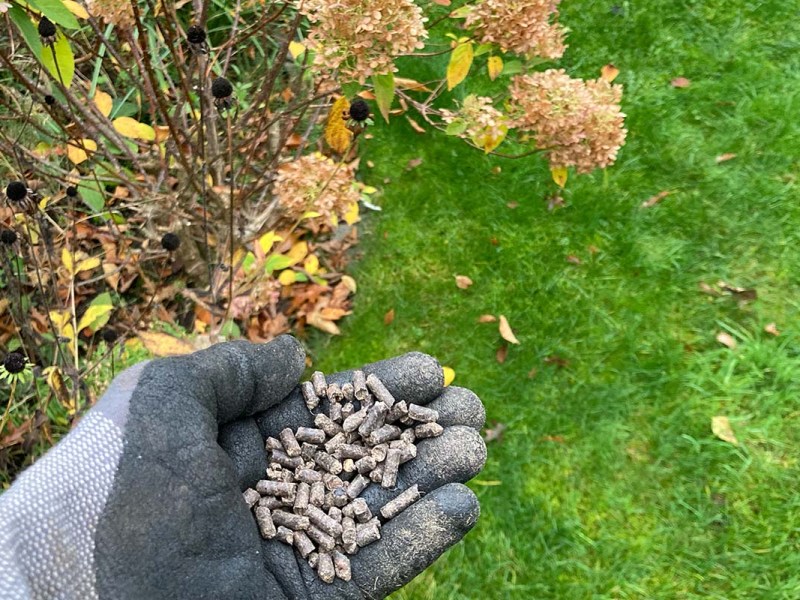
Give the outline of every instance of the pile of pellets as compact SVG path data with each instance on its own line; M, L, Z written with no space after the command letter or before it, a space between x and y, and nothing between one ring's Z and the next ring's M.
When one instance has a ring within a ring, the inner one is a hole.
M380 508L380 515L373 515L361 494L373 483L387 489L395 488L400 465L417 457L416 440L442 435L443 427L437 423L439 413L433 409L396 400L377 376L355 370L351 381L341 385L327 382L323 373L316 371L310 381L301 383L301 390L307 407L315 416L315 428L300 427L293 431L289 428L282 430L278 439L270 437L265 441L268 458L267 477L243 493L245 500L253 510L261 535L267 539L275 538L295 548L324 582L332 583L336 577L348 582L351 578L350 556L381 538L381 524L395 517L421 497L418 485L413 485ZM328 401L328 413L316 412L325 397Z

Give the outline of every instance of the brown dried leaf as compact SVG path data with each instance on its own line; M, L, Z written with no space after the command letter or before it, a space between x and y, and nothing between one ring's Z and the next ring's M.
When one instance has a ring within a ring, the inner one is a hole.
M720 296L719 292L714 288L702 280L698 285L700 291L706 294L713 296Z
M479 315L478 322L481 323L490 323L498 321L496 316L489 314L484 314L480 316Z
M410 159L407 163L405 169L405 170L409 171L414 169L415 168L416 168L422 164L423 160L422 158L417 158L413 159Z
M426 130L416 121L410 117L406 115L406 118L410 125L414 131L420 134L425 134Z
M717 164L731 160L737 157L737 153L724 153L720 155L718 155L715 159L715 160Z
M457 275L455 278L457 287L461 289L466 289L473 285L473 281L469 277L461 275Z
M314 327L332 335L340 335L340 331L335 323L322 317L319 312L314 311L306 316L306 323Z
M392 308L385 313L384 318L384 324L387 326L391 324L394 321L395 317L395 310L396 309Z
M691 85L691 81L684 77L677 77L671 80L671 85L676 88L687 88Z
M569 360L566 359L557 355L550 355L544 358L544 364L553 364L560 368L566 368L569 364Z
M519 203L515 201L511 201L506 204L506 206L510 209L514 209L518 207L519 205Z
M754 289L749 289L730 285L723 281L719 281L717 284L723 292L727 292L733 295L738 300L741 302L746 302L755 301L757 298L757 291Z
M662 200L666 197L671 194L671 191L665 190L653 196L641 204L641 208L648 208L653 206Z
M489 442L496 441L501 442L503 434L507 427L505 424L498 422L493 422L492 427L488 427L484 429L483 434L484 439L487 443Z
M778 330L775 322L771 322L764 327L764 331L774 336L776 336L780 335L780 331Z
M557 194L554 194L548 198L548 210L551 211L555 210L557 208L563 207L565 204L564 198Z
M496 355L496 361L501 364L505 362L508 352L508 347L505 343L501 346L497 348Z
M327 320L334 321L341 319L343 317L351 314L351 311L340 308L330 307L326 307L319 311L322 318Z
M727 416L712 416L711 428L714 435L720 439L735 446L740 445L731 427L730 422Z
M520 344L519 340L515 336L508 322L508 321L504 315L500 315L499 320L499 330L501 337L507 341L512 344Z
M582 264L582 260L578 257L574 255L568 255L566 258L567 262L569 262L576 265L580 265Z
M186 341L165 333L148 331L138 332L137 336L142 342L146 349L155 355L159 357L189 354L195 350L193 345Z
M725 332L721 332L716 335L716 340L720 343L731 349L735 349L738 345L735 339L729 334Z
M613 65L614 64L609 63L601 68L601 78L609 83L613 82L620 72L618 68Z

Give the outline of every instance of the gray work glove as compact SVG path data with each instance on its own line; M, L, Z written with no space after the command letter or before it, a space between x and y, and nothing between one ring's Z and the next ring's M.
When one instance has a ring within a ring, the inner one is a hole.
M442 387L442 368L430 357L415 352L363 368L378 375L397 399L436 407L445 430L442 436L419 442L417 458L402 466L397 489L389 492L373 485L363 494L373 511L414 482L427 495L382 528L382 539L351 557L353 581L324 584L292 548L274 540L263 541L240 491L262 478L266 468L264 436L312 422L296 386L304 370L304 351L294 339L285 335L266 345L231 341L191 355L142 363L123 372L70 434L22 475L0 498L0 598L124 599L197 598L265 599L382 598L411 580L473 526L480 512L476 498L463 484L483 467L486 449L477 431L485 418L480 400L468 390Z

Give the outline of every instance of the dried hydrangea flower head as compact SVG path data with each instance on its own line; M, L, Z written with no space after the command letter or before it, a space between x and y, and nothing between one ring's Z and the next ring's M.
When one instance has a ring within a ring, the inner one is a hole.
M131 2L125 2L117 0L88 0L87 7L88 12L94 17L101 18L106 22L122 28L131 28L134 23L134 14Z
M470 94L464 99L458 112L454 112L446 109L441 110L443 121L448 124L457 124L456 132L460 130L459 136L471 140L473 144L489 152L498 146L505 137L509 128L509 119L498 110L492 106L492 99L488 97L483 97Z
M411 0L304 0L298 7L312 24L307 40L315 53L315 65L325 71L331 72L338 70L340 80L364 82L373 75L395 72L393 58L423 48L427 32L424 27L423 10Z
M466 17L465 26L473 31L480 43L496 43L504 50L531 57L535 56L552 59L561 57L565 49L564 39L566 31L561 25L552 22L558 15L557 6L560 0L530 0L509 2L508 0L484 0L473 7Z
M602 79L587 81L571 78L562 70L551 70L541 72L514 76L510 86L509 112L513 117L512 125L523 131L533 133L536 138L536 147L546 151L551 168L575 166L579 173L587 173L597 168L604 168L615 161L620 147L624 144L627 132L624 126L624 116L619 105L622 93L622 86L613 85Z
M307 211L316 211L329 222L344 215L359 199L360 195L355 185L352 167L345 164L340 165L319 153L302 156L297 160L283 164L278 169L273 189L273 193L284 210L287 217L293 220L300 218Z

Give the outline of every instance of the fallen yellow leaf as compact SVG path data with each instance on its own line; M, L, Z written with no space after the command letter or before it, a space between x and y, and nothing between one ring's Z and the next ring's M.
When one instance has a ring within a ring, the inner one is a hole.
M188 354L194 351L194 347L189 342L165 333L145 331L137 334L138 337L142 342L146 349L156 356L162 357L166 356L181 355Z
M95 141L87 138L81 140L68 143L67 148L67 156L70 161L76 165L86 161L91 153L97 150L97 145Z
M331 335L339 335L340 331L334 322L323 318L318 312L312 312L306 316L306 323Z
M735 339L729 334L724 332L719 332L716 337L716 340L720 343L731 349L735 349L738 345Z
M496 316L489 314L484 314L480 316L479 315L478 322L481 323L490 323L498 321Z
M457 275L455 278L457 287L461 289L466 289L473 285L473 281L467 276Z
M619 69L612 64L609 63L601 68L601 78L609 83L613 82L613 80L617 77L619 73Z
M346 275L342 275L341 281L345 286L351 293L356 293L357 289L357 284L353 277Z
M551 169L551 175L553 180L559 187L563 189L567 181L568 175L568 171L566 167L556 167Z
M112 109L113 102L110 95L102 91L98 90L95 94L94 98L94 102L96 106L101 113L104 117L108 117Z
M500 314L499 319L499 331L502 338L510 343L515 344L520 344L519 340L515 336L505 316Z
M718 438L735 446L740 445L732 429L729 420L727 416L714 416L711 423L712 433Z

